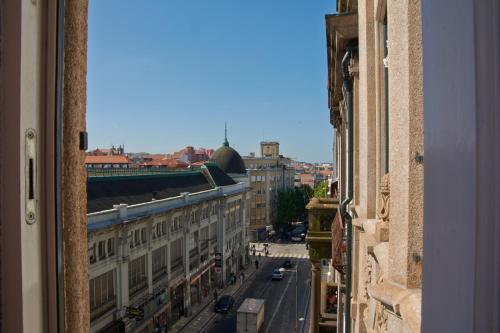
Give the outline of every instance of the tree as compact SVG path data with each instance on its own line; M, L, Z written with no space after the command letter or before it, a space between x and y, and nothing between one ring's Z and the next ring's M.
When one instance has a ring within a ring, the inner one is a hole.
M278 191L278 214L275 226L277 230L290 226L292 221L304 220L306 215L306 210L305 208L313 194L309 186L303 186L289 190L283 191Z
M329 188L329 185L328 180L324 180L316 186L314 190L313 197L319 198L323 198L327 197Z
M278 191L278 211L276 225L276 229L278 230L287 226L293 217L294 211L295 210L293 196L292 191Z

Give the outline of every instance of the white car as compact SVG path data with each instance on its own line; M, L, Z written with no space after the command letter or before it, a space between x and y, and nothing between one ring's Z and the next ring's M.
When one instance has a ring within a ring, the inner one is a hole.
M272 280L282 280L284 277L283 271L278 268L275 268L272 273Z

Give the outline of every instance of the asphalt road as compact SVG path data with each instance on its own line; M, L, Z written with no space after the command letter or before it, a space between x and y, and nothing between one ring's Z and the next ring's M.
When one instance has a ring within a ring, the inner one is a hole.
M231 313L225 315L217 314L202 332L209 333L229 333L236 332L236 311L245 298L258 298L265 299L265 318L261 333L288 333L295 332L296 318L297 322L298 332L308 332L308 324L307 320L297 320L300 318L306 318L308 310L310 288L309 283L310 261L306 259L291 258L294 266L298 271L297 288L296 285L295 272L291 271L285 272L285 276L283 280L279 281L271 281L271 275L273 268L278 267L284 262L285 258L271 258L262 259L259 270L241 291L235 295L235 299L236 303L234 309ZM296 316L296 289L298 298L298 313Z

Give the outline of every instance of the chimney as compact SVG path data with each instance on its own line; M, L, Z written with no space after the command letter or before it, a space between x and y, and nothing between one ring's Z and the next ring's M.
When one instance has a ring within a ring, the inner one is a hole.
M120 219L126 219L127 217L127 209L128 205L126 204L120 204L116 205L113 205L113 208L118 210L119 211L119 215Z

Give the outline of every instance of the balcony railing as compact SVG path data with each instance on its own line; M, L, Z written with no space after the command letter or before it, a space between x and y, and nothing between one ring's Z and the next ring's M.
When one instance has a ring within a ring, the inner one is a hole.
M197 255L193 257L190 257L189 267L190 271L192 271L196 269L199 265L200 264L199 260L199 256Z
M179 257L171 261L171 278L174 278L179 276L183 274L184 270L183 259L182 257Z
M116 304L116 296L115 296L107 302L93 309L91 309L90 314L90 320L92 321L100 317L108 312L114 308L115 308Z
M209 243L207 239L206 241L202 241L200 245L200 251L203 252L207 250L209 245Z
M309 216L309 229L305 239L309 242L309 252L310 260L314 261L318 261L322 258L332 258L332 225L338 209L338 200L329 198L314 198L308 203L307 207Z
M191 258L197 255L198 255L199 251L198 253L198 248L194 248L190 250L189 253L189 257Z
M165 277L166 277L167 273L167 267L161 267L161 268L154 272L153 273L153 282L156 282L161 279Z
M141 175L167 174L176 172L181 171L185 172L185 169L147 168L87 168L87 177L101 177L118 176Z
M129 292L129 296L132 297L136 295L147 288L147 279L142 279L144 280L139 281L133 286L131 286Z

